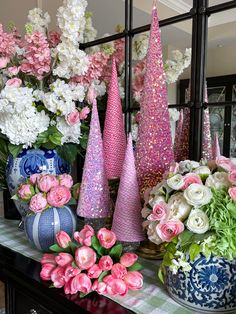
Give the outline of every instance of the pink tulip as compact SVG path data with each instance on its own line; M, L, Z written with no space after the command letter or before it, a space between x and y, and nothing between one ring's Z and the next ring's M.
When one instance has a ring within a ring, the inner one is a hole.
M81 120L85 120L90 112L89 106L88 108L87 106L83 108L80 112L80 116L79 116Z
M100 268L104 271L106 271L111 270L113 265L113 261L111 257L108 255L104 256L103 255L100 259L98 264Z
M170 212L170 208L168 206L165 202L162 201L160 202L154 206L154 207L151 214L147 217L148 220L153 221L160 221L165 219L169 216Z
M71 175L65 173L63 174L58 176L59 184L62 186L64 186L68 188L69 190L73 185L73 179L72 179Z
M181 221L176 219L177 220L172 220L161 222L156 226L156 232L157 234L163 242L169 242L176 236L184 231L184 225Z
M228 180L234 185L236 185L236 170L235 170L231 172L230 173L228 176Z
M56 239L59 246L63 248L67 248L68 247L70 242L71 242L71 238L70 237L66 232L62 230L63 231L59 231L56 235Z
M47 200L42 193L37 193L31 198L29 206L29 209L35 213L40 213L44 210L45 210L48 205Z
M126 277L127 271L127 270L125 266L119 263L117 263L113 265L111 271L112 276L117 279L124 279L125 275Z
M236 202L236 187L233 187L229 189L228 192L232 200Z
M5 68L10 61L11 60L7 57L1 57L0 60L0 69Z
M56 263L60 266L65 266L71 263L74 259L72 255L68 253L60 252L56 257L55 259Z
M188 173L183 177L184 183L184 187L183 185L182 190L185 190L190 185L194 183L201 184L202 184L202 181L198 174L192 173Z
M69 280L65 282L64 289L64 293L67 294L72 294L71 287L71 283L72 279L70 278Z
M26 201L30 200L31 198L34 194L34 190L32 186L28 184L22 184L17 191L17 194L20 199Z
M111 285L112 283L115 279L111 274L109 275L108 275L103 278L103 282L107 285Z
M99 241L101 246L108 249L112 247L116 242L116 237L115 233L105 228L101 228L98 232L97 235L97 237Z
M42 258L41 261L41 263L42 265L47 264L51 264L56 266L57 264L55 260L55 255L53 254L45 253Z
M57 267L52 271L51 276L51 281L52 281L55 288L60 288L64 286L65 282L64 271L65 273L65 267L57 266L59 267Z
M92 283L89 277L84 273L81 273L77 275L71 280L71 293L74 294L78 292L78 291L84 293L88 293L90 292L92 287Z
M105 294L106 292L106 284L103 282L98 282L98 280L95 280L92 286L92 290L97 292L99 294Z
M136 271L130 271L132 272L128 272L124 279L125 282L129 289L134 290L140 290L142 288L143 284L143 278L142 274Z
M95 264L96 260L96 255L95 251L91 248L86 246L83 246L75 250L75 259L77 264L81 270L89 269L91 267Z
M91 246L92 238L92 237L94 234L94 230L91 226L87 225L85 225L83 229L79 232L78 231L74 233L74 239L79 243L82 245L89 246Z
M19 68L16 66L11 66L13 67L9 67L7 70L10 74L15 75L17 75L19 71Z
M34 185L38 182L37 181L41 176L41 174L36 173L32 175L31 175L29 179L29 180L32 185Z
M52 271L57 267L53 264L49 263L44 263L46 264L43 264L40 274L40 278L44 280L51 280L51 275Z
M100 265L94 264L93 266L89 268L87 274L89 278L95 278L95 279L99 277L102 272L102 269L98 266Z
M132 266L137 260L138 259L138 255L137 255L133 253L125 253L121 256L120 261L120 262L123 266L128 267Z
M66 116L66 118L67 124L71 126L76 124L79 120L80 122L80 112L77 110L76 110L72 112Z
M71 194L69 189L63 186L56 186L52 188L51 189L47 195L47 200L49 204L50 205L54 207L61 207L63 206L70 201L71 197Z
M39 189L43 192L47 193L53 187L55 187L59 185L59 182L55 176L49 174L45 174L37 178L37 184Z
M65 271L64 275L65 281L66 283L70 281L70 279L74 277L80 273L81 271L80 269L76 267L72 267L71 265L67 265Z
M13 78L6 81L6 83L7 86L17 87L17 88L21 86L22 82L22 80L18 78Z
M128 288L126 284L123 280L119 279L113 279L110 285L107 285L107 291L111 296L118 295L125 296L127 294L128 290Z

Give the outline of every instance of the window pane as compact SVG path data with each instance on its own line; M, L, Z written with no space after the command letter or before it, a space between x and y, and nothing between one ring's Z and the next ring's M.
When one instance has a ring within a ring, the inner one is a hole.
M221 154L223 154L223 148L224 130L224 108L220 107L210 107L209 109L210 119L211 135L212 141L214 138L214 136L217 131L218 134L219 142Z

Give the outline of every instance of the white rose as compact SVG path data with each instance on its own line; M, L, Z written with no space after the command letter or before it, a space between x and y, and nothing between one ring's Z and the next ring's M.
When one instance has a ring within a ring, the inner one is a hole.
M188 160L184 160L179 163L179 170L181 173L190 172L194 169L200 166L201 165L197 162Z
M146 207L142 208L141 213L141 214L143 218L147 218L147 215L148 217L151 213L152 212L149 208Z
M212 197L212 193L210 189L206 186L200 184L194 183L190 185L189 186L184 192L184 196L188 203L191 205L198 207L205 205L209 203Z
M149 203L151 207L155 207L154 206L162 201L164 201L165 203L166 200L164 196L160 195L155 195L154 197L149 200Z
M200 166L193 170L193 172L199 175L210 175L211 173L210 169L206 166Z
M176 193L171 196L168 202L168 206L171 208L170 217L175 219L179 219L183 221L187 217L191 210L192 206L188 204L183 195L183 193Z
M167 179L167 183L169 187L175 190L177 190L181 189L184 185L184 180L182 175L178 174L175 175L171 177L172 178Z
M226 187L228 187L227 188L231 186L231 184L228 179L228 173L224 172L216 172L212 175L208 176L208 177L205 184L208 188L209 187L217 189L220 189Z
M152 242L158 245L161 243L162 243L162 241L159 237L156 232L156 227L159 222L151 222L148 226L147 231L148 239Z
M189 230L193 232L198 234L202 234L209 230L209 221L208 217L202 210L198 209L193 209L195 210L192 210L188 218L186 225Z
M157 185L153 187L150 193L152 196L152 194L156 195L159 194L159 195L163 194L163 191L166 190L166 193L170 193L172 190L173 189L169 187L166 181L163 181L157 184Z

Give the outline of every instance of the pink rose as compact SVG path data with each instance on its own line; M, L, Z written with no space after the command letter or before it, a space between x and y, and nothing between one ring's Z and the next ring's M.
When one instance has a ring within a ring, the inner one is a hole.
M52 271L57 267L53 264L49 263L44 263L46 264L43 264L40 274L40 278L43 280L51 280L51 275Z
M202 184L202 180L201 180L200 176L194 173L190 173L186 174L183 178L184 182L184 187L183 185L182 190L184 190L190 185L194 183L201 184Z
M37 183L38 187L42 192L46 192L46 193L53 187L55 187L59 185L59 183L56 177L52 175L48 174L46 174L37 178Z
M62 186L64 186L68 188L69 190L73 185L73 180L71 175L65 173L63 174L58 176L59 184Z
M7 57L3 57L1 58L0 59L0 69L5 68L10 61L11 60Z
M134 290L140 290L142 288L143 284L143 278L142 274L136 271L131 271L129 272L128 272L124 279L124 281L128 287L129 289Z
M97 292L99 294L105 294L106 292L106 287L107 287L105 283L103 282L98 282L98 280L95 280L92 286L92 290Z
M138 259L138 255L137 255L133 253L125 253L121 256L120 261L120 262L123 266L128 267L132 266L137 260Z
M75 110L66 116L66 120L68 124L69 125L71 126L76 124L80 119L80 112L77 110Z
M56 235L56 240L59 246L63 248L67 248L68 247L70 242L71 242L71 238L70 237L66 232L62 230L63 231L59 231Z
M80 112L80 118L81 120L85 120L90 112L90 110L88 106L84 107Z
M21 86L22 82L22 80L18 78L13 78L6 81L6 83L7 86L17 87L17 88Z
M90 292L92 287L92 283L89 277L84 273L80 273L72 279L71 284L71 293L74 294L78 292L78 291L84 293L88 293Z
M44 264L52 264L56 266L57 264L55 260L55 255L53 254L45 253L42 258L41 261L42 266Z
M41 174L36 173L32 175L31 175L29 179L31 184L35 185L37 182L38 178L42 177L41 176Z
M78 266L81 270L88 269L94 265L96 261L96 255L95 251L91 248L86 246L82 246L82 247L76 249L75 254L75 259Z
M228 180L234 185L236 185L236 170L235 170L231 172L230 173L228 176Z
M216 165L219 167L223 168L225 171L230 172L231 170L235 170L235 166L230 159L223 156L219 156L221 157L216 158Z
M74 233L74 239L79 243L82 245L89 246L91 246L92 238L92 237L94 234L94 230L91 226L87 225L85 225L83 229L79 232L78 231Z
M112 276L117 279L124 279L125 275L126 277L127 271L127 270L125 266L119 263L117 263L113 265L111 271Z
M89 104L93 104L93 102L96 98L96 93L94 88L92 87L90 87L87 94L87 100Z
M98 278L102 272L102 269L98 266L100 265L94 264L93 266L89 268L87 274L89 278Z
M74 259L72 255L68 253L60 252L56 257L55 259L56 263L60 266L65 266L71 263Z
M113 265L113 261L111 257L108 255L104 256L103 255L100 259L98 264L100 268L104 271L106 271L111 270Z
M228 192L233 201L235 201L236 203L236 187L231 187L233 188L229 188Z
M119 279L115 279L111 281L109 285L107 285L107 294L108 292L111 296L118 295L125 296L127 294L128 290L128 288L126 284L123 280Z
M17 75L19 71L19 68L17 66L14 66L10 67L7 69L9 73L14 74L12 75Z
M64 275L65 271L65 267L57 266L59 267L57 267L52 271L51 276L51 281L52 281L55 288L59 288L63 287L65 283L65 279Z
M51 189L47 195L47 200L50 205L54 207L61 207L63 206L70 201L71 197L71 194L69 189L63 186L56 186L52 188Z
M64 275L65 281L66 283L70 281L70 279L74 277L80 273L81 271L80 269L76 267L72 267L71 265L67 265L65 271Z
M97 236L97 237L99 241L101 246L108 249L112 247L116 242L116 237L115 233L110 230L109 230L105 228L102 228L98 231Z
M18 197L22 200L26 201L30 200L30 199L34 194L34 190L32 186L28 184L23 184L18 188L17 193Z
M179 220L170 220L168 221L160 222L156 227L156 231L157 235L161 238L161 240L165 242L169 242L176 236L184 231L184 224Z
M147 217L148 220L153 221L158 221L162 220L167 219L170 213L170 209L168 205L165 202L161 201L159 203L155 205L153 209L151 214Z
M45 209L46 209L48 205L47 200L42 193L37 193L31 198L29 206L29 209L35 213L40 213Z

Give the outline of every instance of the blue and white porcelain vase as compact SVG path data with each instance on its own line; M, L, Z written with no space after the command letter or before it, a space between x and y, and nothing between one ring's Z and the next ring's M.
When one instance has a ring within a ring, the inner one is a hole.
M41 149L23 149L14 159L12 155L10 155L7 162L6 173L6 177L10 194L14 195L18 186L28 177L33 174L38 173L47 173L55 175L66 173L70 173L70 168L69 163L62 159L55 150ZM20 201L14 201L17 208L23 218L25 216L28 209L28 205L24 202Z
M213 256L208 259L201 255L192 262L190 262L191 268L190 272L184 272L180 269L175 275L167 268L166 286L169 293L173 299L182 305L198 313L236 313L236 260L227 260L222 258L214 257Z
M36 248L41 251L46 252L50 252L49 247L56 242L55 235L60 231L66 231L71 238L76 230L76 220L75 215L72 211L69 206L64 205L64 206L60 208L52 207L48 208L42 213L33 214L25 216L24 224L24 228L26 236L30 243Z

